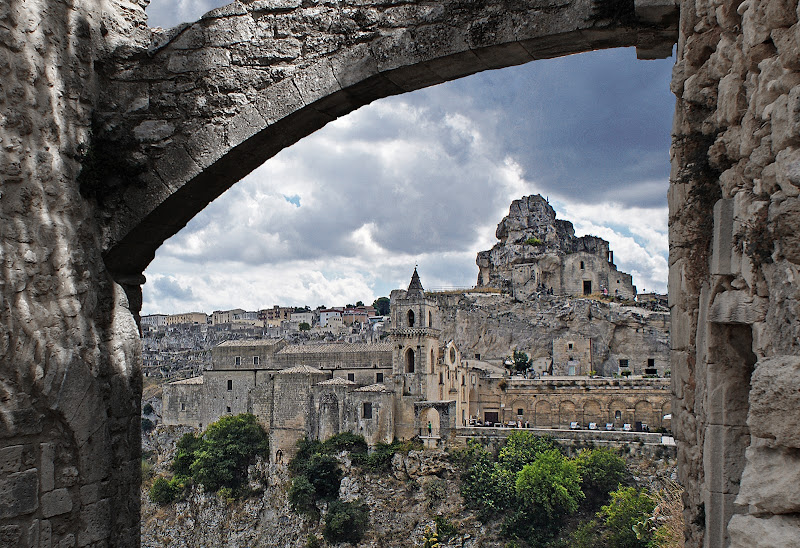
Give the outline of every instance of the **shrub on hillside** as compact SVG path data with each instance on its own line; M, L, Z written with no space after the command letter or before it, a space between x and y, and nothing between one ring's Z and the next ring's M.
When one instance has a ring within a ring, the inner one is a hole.
M643 526L651 516L655 507L654 501L645 491L632 487L623 487L611 493L611 499L608 505L603 506L599 515L603 520L606 530L604 536L607 545L617 548L647 548L651 535L647 527Z
M367 505L363 501L345 502L334 500L329 504L327 513L325 517L325 527L323 535L328 542L333 543L349 542L354 545L360 541L368 525L369 519L369 511Z
M609 493L617 489L629 479L629 474L624 460L611 450L603 448L583 450L575 459L581 479L581 484L589 504L596 505L606 501Z

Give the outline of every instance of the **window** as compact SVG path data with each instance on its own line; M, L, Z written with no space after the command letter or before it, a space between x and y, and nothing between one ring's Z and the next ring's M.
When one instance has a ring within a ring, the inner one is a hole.
M415 319L414 312L410 310L409 310L407 315L408 319L408 327L413 327L414 325Z
M260 362L260 360L259 356L253 356L253 365L258 366Z
M232 380L229 379L227 382L227 389L228 391L232 391Z
M439 383L440 385L443 384L443 375L441 371L439 374Z
M571 350L573 349L573 343L568 343L568 349Z
M240 366L241 364L241 358L240 356L236 356L234 360L235 362L235 366Z
M384 382L384 374L379 372L377 373L376 374L376 383L380 383Z
M348 373L347 376L348 381L354 382L354 373Z
M181 403L181 411L185 411L185 403Z
M229 406L226 407L226 412L229 413L231 413L231 407Z
M655 366L655 359L651 358L649 358L647 364L649 368L654 368Z
M372 419L372 403L370 402L364 402L362 406L362 418L365 419Z
M581 261L580 264L580 269L585 269L585 266L584 261Z
M432 327L432 314L430 311L428 314L428 327Z
M414 373L415 369L414 358L414 354L413 350L409 348L406 352L405 356L406 368L406 373Z
M524 415L524 411L523 408L518 408L517 411L517 416L522 417Z
M618 409L615 413L615 420L621 420L621 411L619 410Z
M619 365L621 368L624 367L628 367L628 360L626 359L619 359Z

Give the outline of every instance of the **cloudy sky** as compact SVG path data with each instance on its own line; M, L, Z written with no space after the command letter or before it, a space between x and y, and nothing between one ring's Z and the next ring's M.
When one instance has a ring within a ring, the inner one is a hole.
M435 87L375 102L334 122L271 159L211 204L159 250L146 272L143 314L240 308L254 310L275 305L342 305L360 300L368 303L398 287L405 287L416 263L425 288L474 286L477 276L476 253L495 244L494 230L514 199L537 193L548 196L559 217L573 221L577 235L594 234L610 241L617 267L631 273L639 290L667 291L667 206L670 130L675 100L668 88L673 60L637 61L634 49L619 49L579 55L486 72ZM154 0L148 9L150 26L168 27L193 19L225 1Z

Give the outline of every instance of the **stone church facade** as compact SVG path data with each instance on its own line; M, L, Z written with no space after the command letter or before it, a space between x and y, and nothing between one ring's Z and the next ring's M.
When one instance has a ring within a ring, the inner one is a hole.
M612 423L618 428L637 421L661 428L663 415L669 412L669 379L624 380L588 378L587 360L591 361L591 342L581 337L554 341L554 365L558 361L556 376L530 379L508 375L504 367L474 359L464 359L454 342L442 340L438 301L425 294L416 269L407 290L392 290L388 343L292 345L280 340L225 341L212 350L212 365L202 376L166 384L163 393L163 421L169 425L189 425L202 429L225 414L254 413L270 434L271 455L278 461L289 458L300 438L324 439L344 431L363 435L369 445L420 436L431 445L447 445L459 427L477 423L500 424L512 421L540 428L569 428L571 423ZM555 358L570 353L570 344L577 359L563 364ZM585 363L579 371L567 369L570 363Z

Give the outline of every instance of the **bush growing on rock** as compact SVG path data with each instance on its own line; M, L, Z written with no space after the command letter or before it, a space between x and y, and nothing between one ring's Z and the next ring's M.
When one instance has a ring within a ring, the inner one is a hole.
M581 479L581 484L588 502L595 508L607 499L608 495L629 479L629 474L626 467L625 461L612 451L604 448L583 450L575 459Z
M369 523L369 511L367 505L363 501L343 502L339 500L334 500L329 504L327 513L325 517L325 528L323 533L324 539L331 543L349 542L354 545L360 541Z

